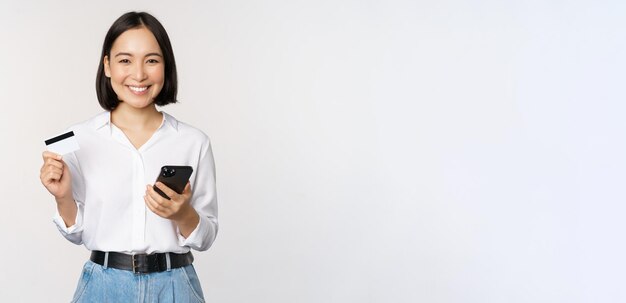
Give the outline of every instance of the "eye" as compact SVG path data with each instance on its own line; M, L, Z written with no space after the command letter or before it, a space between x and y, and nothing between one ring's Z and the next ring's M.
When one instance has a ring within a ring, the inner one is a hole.
M148 58L147 63L155 64L160 62L156 59L149 59Z
M125 64L130 63L130 60L126 59L122 59L118 62L121 63Z

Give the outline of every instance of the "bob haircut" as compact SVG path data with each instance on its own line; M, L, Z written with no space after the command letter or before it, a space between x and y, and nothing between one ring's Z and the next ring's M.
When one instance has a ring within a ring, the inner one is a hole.
M163 54L165 79L164 84L160 92L154 100L155 104L161 106L168 104L177 102L177 74L173 50L168 36L166 31L160 22L153 16L145 12L128 12L117 19L112 25L106 35L99 60L99 67L97 72L96 85L96 92L99 103L105 110L110 111L116 108L120 101L112 88L110 80L105 74L104 67L104 57L106 56L110 59L110 54L113 44L118 37L127 30L145 27L154 35Z

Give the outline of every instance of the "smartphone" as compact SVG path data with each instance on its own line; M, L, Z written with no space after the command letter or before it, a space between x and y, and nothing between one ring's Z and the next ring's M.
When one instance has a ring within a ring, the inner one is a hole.
M158 177L157 176L157 181L162 183L179 194L183 194L182 193L194 169L190 166L175 166L167 165L162 167ZM154 185L153 187L155 191L165 198L169 200L171 199L169 197Z

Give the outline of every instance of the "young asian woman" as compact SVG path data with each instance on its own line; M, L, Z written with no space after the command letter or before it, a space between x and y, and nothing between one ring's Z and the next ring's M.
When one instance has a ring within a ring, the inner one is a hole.
M117 19L110 28L104 40L96 81L96 90L99 103L105 111L87 120L70 126L81 148L64 156L45 151L40 176L41 182L55 198L57 209L54 221L62 235L72 243L81 244L91 251L91 257L85 264L72 302L203 302L204 298L194 266L190 250L205 251L212 245L218 230L214 159L209 138L200 130L176 119L156 107L177 102L177 78L175 61L171 44L166 31L157 19L145 12L129 12ZM154 185L167 195L169 200L153 190L153 184L163 165L183 165L193 167L193 173L181 194L158 182Z

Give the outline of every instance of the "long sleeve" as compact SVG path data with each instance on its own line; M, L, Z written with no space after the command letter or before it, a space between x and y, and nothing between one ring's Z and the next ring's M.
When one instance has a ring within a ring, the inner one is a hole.
M211 246L215 239L218 231L218 222L217 218L218 214L216 187L216 179L214 159L209 139L207 137L203 146L197 168L195 181L192 185L192 197L190 202L192 207L197 211L200 219L197 228L185 239L178 231L179 243L182 246L187 246L196 250L201 251L207 250Z
M82 238L84 206L84 195L85 189L84 180L80 170L80 167L78 161L74 152L70 153L63 157L64 162L68 165L71 174L72 182L72 191L75 202L77 205L77 213L74 225L67 227L63 219L57 210L53 220L59 230L64 237L71 242L78 245L83 243Z

